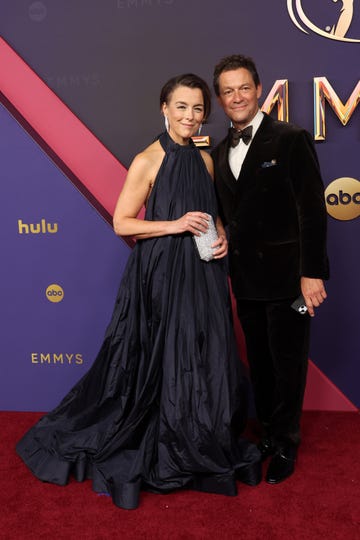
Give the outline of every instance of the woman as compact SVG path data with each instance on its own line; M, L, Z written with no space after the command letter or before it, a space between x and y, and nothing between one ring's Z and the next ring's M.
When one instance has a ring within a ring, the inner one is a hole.
M77 480L92 479L94 491L108 492L117 506L129 509L138 506L140 488L161 492L184 487L232 495L236 495L236 478L254 486L260 479L260 464L258 450L245 440L237 441L237 433L244 428L246 403L245 382L241 374L232 328L227 280L222 259L227 254L227 242L221 222L217 215L216 200L212 180L212 162L208 154L197 149L191 139L210 112L210 93L205 81L194 75L188 74L170 79L161 92L161 108L170 129L134 159L114 214L114 226L116 234L133 236L138 239L123 276L111 321L101 349L91 369L70 392L56 409L41 419L18 444L17 451L38 479L65 485L72 473ZM207 229L209 215L213 216L219 233L214 260L207 262L200 259L192 237ZM144 203L146 207L145 220L135 217Z

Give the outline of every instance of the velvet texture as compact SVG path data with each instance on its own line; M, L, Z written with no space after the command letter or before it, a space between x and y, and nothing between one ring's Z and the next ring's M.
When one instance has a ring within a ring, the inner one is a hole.
M264 428L264 435L272 441L275 447L300 445L300 420L306 380L310 330L310 317L301 315L291 308L288 300L270 302L238 300L237 307L239 318L246 337L247 351L258 419Z
M212 153L215 165L215 182L223 221L228 225L230 234L229 259L233 290L236 298L268 300L295 297L300 293L299 286L300 276L328 279L329 273L326 251L326 213L322 181L317 158L310 134L297 126L274 120L266 114L249 148L238 179L234 178L228 163L229 137L225 138Z
M291 303L300 293L301 276L327 279L329 271L326 250L326 213L322 181L317 158L310 134L297 126L274 120L265 114L246 155L238 180L233 175L228 164L229 136L213 151L216 187L222 215L230 234L229 257L232 286L237 302L238 313L245 335L257 413L266 437L271 438L275 446L297 446L300 441L300 420L306 377L309 342L310 317L307 313L303 316L292 310Z

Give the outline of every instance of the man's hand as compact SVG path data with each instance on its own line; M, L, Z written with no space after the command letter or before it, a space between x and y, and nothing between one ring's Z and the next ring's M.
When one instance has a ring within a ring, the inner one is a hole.
M301 279L301 290L305 300L309 315L313 317L315 314L314 308L320 306L327 297L323 281L322 279L304 277L304 275Z

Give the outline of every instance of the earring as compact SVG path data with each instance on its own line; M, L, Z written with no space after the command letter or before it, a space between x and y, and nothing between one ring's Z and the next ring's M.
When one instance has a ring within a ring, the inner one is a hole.
M168 117L166 116L164 116L164 119L166 131L169 131L170 127Z
M199 125L198 132L198 136L200 136L203 124L202 123Z
M230 121L230 128L233 128L233 123L234 122Z

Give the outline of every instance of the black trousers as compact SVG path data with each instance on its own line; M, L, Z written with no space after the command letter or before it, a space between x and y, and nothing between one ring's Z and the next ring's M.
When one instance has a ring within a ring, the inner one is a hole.
M298 445L300 441L300 421L307 373L311 317L307 314L301 315L290 307L293 299L274 301L253 301L237 299L237 311L242 326L246 341L248 359L257 415L264 429L264 436L271 438L275 446L288 445Z

